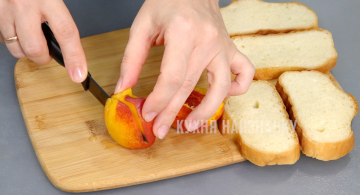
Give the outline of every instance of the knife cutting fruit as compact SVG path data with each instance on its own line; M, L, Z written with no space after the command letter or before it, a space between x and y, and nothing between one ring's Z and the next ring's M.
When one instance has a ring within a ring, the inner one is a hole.
M131 149L141 149L149 147L155 142L155 137L152 130L153 128L153 121L148 122L142 117L141 112L144 102L146 98L139 98L132 94L132 90L130 88L123 91L110 97L97 83L92 77L89 72L86 79L81 83L85 91L90 91L99 102L105 106L105 110L104 111L105 115L104 119L109 133L117 143L126 148ZM177 129L177 121L181 121L182 127L186 130L184 121L193 109L200 104L206 93L206 89L195 89L190 95L178 114L172 126ZM50 56L56 60L60 65L65 66L61 50L58 43L51 30L47 22L42 24L42 28L48 45ZM209 121L216 120L220 117L223 111L224 103L222 103L215 114Z
M227 95L239 95L246 92L254 75L254 68L249 60L233 44L224 25L217 0L202 0L198 1L186 0L149 0L144 2L133 23L121 66L120 77L115 88L115 93L119 93L126 89L135 87L142 68L148 56L149 51L152 46L164 45L166 49L162 61L159 75L152 93L146 99L141 114L147 122L154 120L153 132L156 137L163 138L168 132L177 114L194 88L204 70L206 70L210 87L201 104L189 114L185 125L188 130L196 130L201 124L196 121L205 121L212 117ZM41 32L41 23L48 21L62 51L68 74L74 82L81 83L87 78L87 64L76 25L64 3L59 0L33 1L17 0L13 4L6 1L0 1L0 30L2 35L0 41L6 41L6 45L15 57L27 57L39 64L47 64L51 59L43 36ZM231 72L237 76L235 80L231 82ZM27 12L23 12L23 7L27 7Z

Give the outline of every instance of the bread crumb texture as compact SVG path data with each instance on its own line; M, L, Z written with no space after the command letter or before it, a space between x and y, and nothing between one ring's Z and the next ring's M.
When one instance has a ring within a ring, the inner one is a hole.
M351 122L354 116L356 115L358 108L356 100L350 95L342 91L335 86L327 75L321 73L316 71L303 71L299 72L286 72L281 77L281 83L285 93L287 94L292 105L295 116L302 128L304 135L316 142L325 142L329 143L336 142L346 139L350 136L351 130Z
M269 31L285 31L293 29L301 30L317 27L318 20L314 11L307 7L299 3L292 2L290 3L270 3L257 0L239 0L237 1L233 1L228 7L221 8L221 12L226 28L230 35L250 34Z
M236 130L240 134L242 142L248 146L262 152L273 153L279 153L287 151L294 147L298 142L297 138L280 97L274 87L266 81L253 81L249 89L246 94L238 96L232 96L226 99L225 106L225 110L235 125ZM226 131L230 129L234 130L234 127L227 127Z
M248 57L256 69L264 68L295 67L307 69L315 69L319 68L331 60L337 58L337 53L335 49L331 33L325 30L315 29L317 30L312 30L293 32L284 34L258 35L250 35L233 37L233 42L240 51Z

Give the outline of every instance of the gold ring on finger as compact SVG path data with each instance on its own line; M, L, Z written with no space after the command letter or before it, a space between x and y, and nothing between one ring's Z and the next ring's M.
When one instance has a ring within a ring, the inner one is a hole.
M4 40L5 43L9 43L14 42L18 40L18 37L16 36L12 37L11 37Z

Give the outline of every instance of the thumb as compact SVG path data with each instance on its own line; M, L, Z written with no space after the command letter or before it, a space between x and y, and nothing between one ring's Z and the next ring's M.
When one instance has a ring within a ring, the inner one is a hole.
M138 25L133 25L130 30L130 34L129 41L127 44L122 61L121 66L120 77L117 83L115 90L115 94L119 93L128 88L131 88L135 86L140 75L143 64L146 62L152 42L150 34L150 28L145 28Z

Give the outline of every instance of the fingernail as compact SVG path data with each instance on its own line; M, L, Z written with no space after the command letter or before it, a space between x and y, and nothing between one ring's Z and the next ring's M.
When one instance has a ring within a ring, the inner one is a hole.
M188 131L192 131L196 130L199 126L199 125L198 121L194 120L190 120L190 122L188 124L188 129L187 127Z
M165 125L162 126L161 125L157 132L157 135L159 139L163 139L168 132L169 131L169 127L168 127Z
M116 94L122 91L120 91L120 90L122 83L122 79L123 81L122 77L120 77L115 88L115 90L114 94Z
M74 82L79 83L81 83L84 79L84 74L81 68L76 68L73 72L72 78Z
M153 112L149 112L145 114L144 118L146 122L149 122L153 120L157 115L157 113Z

